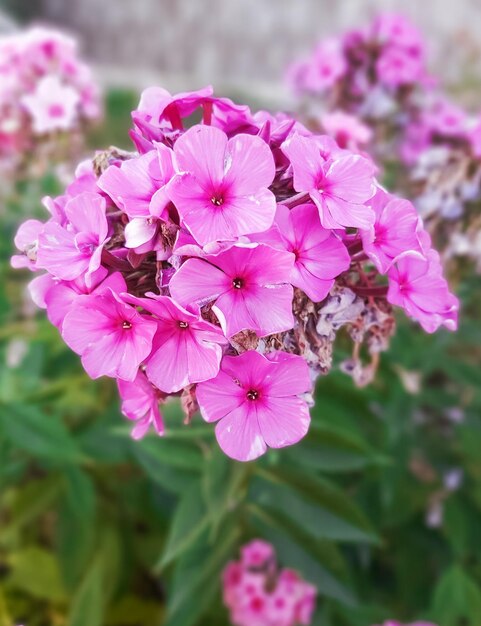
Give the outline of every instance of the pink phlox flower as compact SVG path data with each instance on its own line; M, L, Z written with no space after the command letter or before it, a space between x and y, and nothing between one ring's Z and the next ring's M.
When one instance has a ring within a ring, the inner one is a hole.
M409 316L418 321L426 332L432 333L442 326L452 331L457 329L459 301L449 290L447 282L443 276L439 257L435 251L431 249L424 258L418 254L405 255L396 262L390 269L388 273L389 283L388 300L391 304L402 307Z
M138 107L135 113L139 113L143 115L147 121L158 127L162 125L161 121L168 121L173 128L182 128L181 119L190 115L208 98L213 96L213 89L210 85L199 90L190 92L182 92L174 95L170 94L167 90L160 87L150 87L144 90L142 93Z
M168 186L168 193L179 213L183 223L190 231L199 244L203 246L213 241L235 240L242 235L266 230L271 226L274 218L276 202L273 194L268 188L274 179L275 169L273 157L268 145L258 137L240 134L228 140L227 135L218 129L205 126L194 126L178 139L174 147L175 158L179 174L174 177Z
M266 356L251 350L243 353L239 356L225 356L222 361L220 371L216 378L199 384L197 388L197 398L203 418L208 422L216 422L216 436L221 449L230 457L240 461L250 461L257 458L266 452L267 447L279 448L296 443L306 435L310 421L309 409L306 400L302 398L303 394L310 392L312 385L307 364L301 357L286 353L278 353Z
M251 113L249 107L245 105L238 105L227 98L218 98L214 96L212 87L210 86L199 90L172 95L166 90L159 87L152 87L145 90L142 94L138 108L133 114L134 123L148 141L160 141L159 129L165 135L175 138L175 132L183 130L184 120L201 108L203 115L203 123L220 128L226 132L240 132L241 128L249 129L252 125Z
M60 281L52 280L50 287L46 289L44 296L45 307L49 321L62 332L63 322L73 303L81 296L87 296L92 293L98 295L108 290L110 290L118 294L125 292L127 288L124 278L118 271L108 276L105 268L101 267L92 278L91 284L87 285L84 278L79 278L73 281Z
M154 338L152 350L146 364L146 372L150 381L164 393L174 393L188 385L214 378L219 371L224 345L228 344L220 328L202 319L198 309L194 306L189 312L169 297L147 294L149 298L138 298L125 294L125 300L151 313L157 324L157 330Z
M22 268L27 268L34 272L37 268L37 257L40 234L46 225L38 220L29 219L20 225L14 239L15 247L23 254L15 255L11 258L11 263L12 267L17 269Z
M387 86L395 88L404 85L416 83L421 78L424 67L422 60L418 57L411 54L405 49L394 47L387 47L381 54L376 63L376 72L380 81Z
M428 123L422 118L411 122L406 127L403 139L400 146L400 155L403 161L407 166L412 167L418 160L422 153L428 149L432 143L432 131Z
M173 159L173 154L170 148L158 143L156 149L152 150L141 156L122 162L119 167L115 165L110 166L98 180L98 186L129 216L130 220L125 229L126 247L135 249L139 252L149 251L156 248L154 242L156 235L159 221L168 219L167 209L170 201L166 191L166 186L174 174ZM149 243L146 251L141 247Z
M322 114L321 121L322 125L326 133L335 139L338 145L343 148L358 152L361 148L369 143L372 137L372 130L355 116L339 110L328 113Z
M320 42L315 49L311 60L306 68L304 68L301 80L304 88L308 91L315 93L322 92L332 87L338 80L344 76L347 70L347 64L344 55L341 40L333 37Z
M71 130L77 122L80 97L78 93L73 87L63 84L57 76L45 76L38 83L34 92L22 97L21 101L33 120L33 132L40 134L49 133L58 130Z
M283 150L292 164L295 191L308 193L318 208L321 222L324 227L332 229L349 227L368 228L374 223L375 217L373 210L366 205L375 192L374 176L375 166L371 161L359 155L349 154L323 160L317 141L312 138L295 135L283 143Z
M255 540L242 549L243 553L248 552L258 544L262 544L265 552L269 552L268 567L259 566L246 563L244 558L237 562L233 561L229 562L223 571L223 597L225 605L229 609L231 623L237 626L306 626L311 623L317 593L315 587L306 582L294 571L290 569L278 570L273 547L261 540Z
M381 13L374 21L371 28L371 34L382 46L402 48L413 57L424 57L424 41L421 33L417 27L404 15L393 13Z
M433 134L448 137L465 136L467 129L468 117L466 111L446 98L442 97L438 97L424 113L423 118L424 123L430 128Z
M77 298L73 303L63 322L62 337L69 347L81 356L82 364L91 378L97 378L104 375L134 382L140 365L144 362L151 352L153 339L157 329L157 322L153 319L137 312L135 308L123 301L120 296L111 290L105 292Z
M151 216L161 217L169 202L166 192L165 187L174 174L173 161L173 152L167 147L159 143L155 149L143 155L121 162L117 165L111 165L100 177L97 184L105 193L109 195L117 206L128 215L130 219L139 218L147 218Z
M400 256L413 251L422 252L419 234L422 228L422 224L416 209L409 201L395 197L382 189L378 189L377 194L372 198L371 204L376 216L376 222L367 230L361 231L363 249L373 262L381 273L386 273L394 261Z
M276 222L286 250L294 254L295 259L293 268L291 272L290 281L293 285L301 289L315 302L320 302L326 297L334 283L334 279L340 274L348 269L350 265L350 256L344 244L331 230L324 229L319 222L319 215L316 206L309 204L301 204L290 210L279 204L276 215Z
M243 567L256 569L265 567L266 566L275 566L275 552L273 546L265 541L260 539L255 539L241 548L241 562Z
M106 213L106 200L98 194L88 192L84 192L66 202L65 209L65 215L68 222L63 226L52 220L46 223L39 236L37 259L37 267L45 269L55 277L64 280L74 280L85 274L86 283L89 284L93 273L100 267L103 246L107 240L109 233L109 228Z
M132 438L136 440L141 439L145 436L151 427L161 437L164 433L164 424L159 408L159 403L162 394L154 388L143 372L139 371L136 377L132 382L121 380L117 381L118 388L122 403L121 408L123 415L129 419L135 421L131 434Z
M242 330L249 329L262 336L291 329L294 325L292 310L293 288L288 282L294 261L293 254L261 244L250 244L246 246L235 246L217 255L203 259L188 259L173 276L169 284L171 295L176 301L185 306L196 303L202 306L209 302L214 302L212 309L216 315L226 336L230 337Z

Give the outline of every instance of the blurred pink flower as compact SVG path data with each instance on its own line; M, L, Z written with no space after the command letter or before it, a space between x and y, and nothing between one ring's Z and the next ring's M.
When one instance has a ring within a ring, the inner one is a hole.
M223 596L225 605L229 609L231 622L235 626L306 626L310 625L315 607L317 591L314 586L304 581L295 571L287 569L279 570L276 561L273 547L262 540L255 540L242 548L242 554L249 553L259 545L263 546L264 551L270 555L263 563L251 563L243 558L238 562L233 561L227 564L223 574Z
M334 138L340 147L355 151L359 151L363 147L368 144L372 137L372 130L358 118L342 111L338 110L330 113L326 113L321 116L321 123L323 128L328 135Z
M380 81L390 87L397 87L402 85L415 83L421 78L423 70L423 64L421 59L412 55L406 50L393 47L388 47L380 55L376 63L376 71Z
M69 130L74 126L77 120L77 111L80 100L80 96L74 88L63 84L57 76L45 76L37 85L36 90L31 94L26 95L22 97L21 101L31 115L33 122L33 131L39 134L48 133L58 130Z

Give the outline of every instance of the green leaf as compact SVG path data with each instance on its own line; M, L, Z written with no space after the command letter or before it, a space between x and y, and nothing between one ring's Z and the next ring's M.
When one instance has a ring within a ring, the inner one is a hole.
M284 465L283 466L269 469L258 468L257 473L261 480L255 483L257 494L256 498L259 504L270 506L300 522L306 530L316 537L349 542L361 542L376 543L378 539L371 525L360 510L345 493L328 481L315 476L310 472Z
M167 462L167 455L163 454L164 448L157 447L158 440L148 438L140 442L132 442L131 449L134 457L150 478L167 490L174 493L184 493L198 476L197 472L192 469L185 469L171 465ZM176 457L176 461L181 464L189 464L189 460L179 461ZM195 459L193 462L196 466L198 462L198 456L194 453Z
M137 449L138 448L149 458L157 460L160 464L171 466L178 469L190 471L199 471L203 465L203 457L200 449L195 445L185 442L175 441L157 437L151 436L139 441L132 442L132 446Z
M294 462L325 472L345 472L362 469L368 466L388 463L388 459L375 452L360 438L341 428L334 428L333 426L313 421L308 437L295 447L286 451L286 455Z
M8 579L9 585L40 599L49 600L55 602L59 602L64 601L66 597L65 590L62 583L58 566L58 562L53 554L42 548L35 546L31 546L12 554L9 560L9 564L12 569Z
M224 516L235 508L245 495L245 479L250 467L244 463L237 463L228 458L216 445L211 450L204 464L204 470L202 476L202 486L209 517L213 527L214 536Z
M196 479L185 492L179 501L171 522L170 531L164 550L163 554L156 568L161 570L178 557L193 544L208 526L209 519L205 503L204 503L200 481Z
M436 588L433 601L433 619L435 619L444 626L459 626L463 623L469 624L469 626L481 626L481 591L478 585L458 566L453 566L443 575Z
M17 404L6 405L2 403L0 407L0 425L6 437L19 448L28 452L37 458L60 464L80 463L84 459L75 441L63 423L58 417L44 414L37 407Z
M0 586L0 626L13 626L13 620L10 615L8 609L7 604L4 593L2 588Z
M165 626L193 626L204 613L213 604L216 594L220 591L221 573L237 544L239 537L239 529L234 526L229 528L225 528L222 534L222 539L213 545L209 542L207 532L202 535L198 543L189 550L178 563L176 568L173 587L168 594L169 598Z
M103 580L103 560L100 554L87 571L86 575L73 599L68 619L68 626L103 626L104 601Z
M88 562L92 556L95 533L97 529L95 522L96 504L96 495L94 485L88 474L76 467L70 467L65 473L64 479L66 488L60 503L58 514L56 538L58 545L59 557L63 572L64 579L71 590L76 588Z
M7 544L12 538L19 531L26 525L35 520L53 504L61 492L63 486L61 476L54 474L42 479L32 480L22 487L17 487L14 493L14 497L9 504L11 522L3 528L0 537L0 543Z

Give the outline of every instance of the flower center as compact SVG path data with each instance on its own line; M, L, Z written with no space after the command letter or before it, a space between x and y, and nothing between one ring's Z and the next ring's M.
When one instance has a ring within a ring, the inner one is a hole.
M132 327L132 323L126 320L125 319L122 323L122 329L127 330L131 329Z
M48 110L49 116L53 118L57 118L62 117L64 113L64 109L62 105L60 104L51 104Z
M248 400L253 401L257 400L259 397L259 393L258 391L254 389L250 389L247 393L246 396Z
M240 289L244 286L244 282L242 278L238 277L235 277L232 282L232 286L236 289Z
M224 202L224 200L222 196L218 195L214 195L211 197L211 201L213 205L217 206L221 206Z
M187 329L189 326L188 322L183 321L179 321L178 324L179 328L183 329Z

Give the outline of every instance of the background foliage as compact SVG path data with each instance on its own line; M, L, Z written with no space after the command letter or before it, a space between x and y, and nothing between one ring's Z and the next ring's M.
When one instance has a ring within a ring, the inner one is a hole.
M112 380L91 381L42 314L35 314L24 291L29 276L8 268L16 225L27 216L44 217L39 197L60 191L56 176L51 173L39 181L23 181L5 207L1 207L0 270L0 626L24 623L29 626L208 626L226 625L227 615L221 604L219 575L227 560L236 556L240 545L251 537L262 536L274 543L283 564L296 568L320 590L316 626L367 626L391 617L432 619L442 626L481 626L481 378L480 277L456 278L463 303L462 326L456 336L443 332L431 337L403 320L389 353L384 355L376 383L360 392L348 377L336 371L318 383L311 433L299 446L271 452L254 465L230 462L217 448L211 427L196 417L190 427L183 426L179 408L174 402L166 408L168 431L164 439L149 437L138 443L130 441L129 426L121 416ZM90 138L93 146L124 144L136 95L114 91L108 95L107 123ZM448 483L455 469L460 486Z

